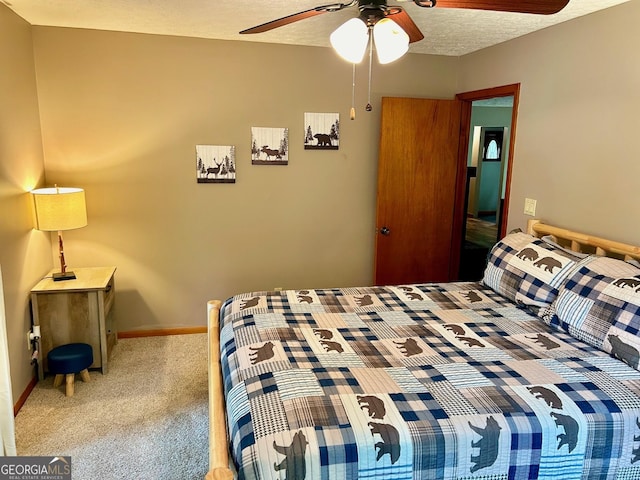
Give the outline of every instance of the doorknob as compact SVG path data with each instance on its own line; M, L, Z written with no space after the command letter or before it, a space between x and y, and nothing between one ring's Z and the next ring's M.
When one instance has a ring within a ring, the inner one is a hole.
M382 227L380 230L380 232L381 234L386 236L390 235L390 229L387 227Z

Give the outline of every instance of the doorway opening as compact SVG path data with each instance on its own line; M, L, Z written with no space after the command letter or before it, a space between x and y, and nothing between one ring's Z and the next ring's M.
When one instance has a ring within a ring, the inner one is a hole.
M462 203L460 224L461 230L458 279L464 281L476 281L482 278L490 250L506 232L511 170L519 85L518 84L461 94L457 97L465 102L467 116L462 122L469 136L462 144L467 147L461 155L467 155L461 161L465 166L464 200Z

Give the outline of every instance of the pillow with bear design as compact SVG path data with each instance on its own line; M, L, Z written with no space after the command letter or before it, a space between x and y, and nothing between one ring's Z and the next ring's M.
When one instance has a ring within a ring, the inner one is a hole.
M534 307L544 307L550 305L557 297L559 288L581 258L569 251L525 233L517 232L508 235L495 245L491 251L483 279L483 283L502 295L515 302Z
M639 371L640 359L640 268L628 262L606 257L592 256L573 272L560 290L558 297L543 318L549 325L566 331L573 336L612 355Z

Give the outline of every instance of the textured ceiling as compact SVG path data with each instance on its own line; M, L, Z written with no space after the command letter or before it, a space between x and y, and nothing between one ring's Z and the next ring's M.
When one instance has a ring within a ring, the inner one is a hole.
M239 31L268 21L332 2L325 0L272 0L266 1L246 0L0 0L32 25L55 26L220 39L316 46L329 46L328 39L330 33L342 23L359 13L356 7L311 18L261 34L239 35ZM410 46L410 53L459 56L518 37L543 28L628 1L624 0L571 0L561 12L549 16L441 8L430 9L417 7L412 2L389 0L388 5L402 5L425 35L425 39Z

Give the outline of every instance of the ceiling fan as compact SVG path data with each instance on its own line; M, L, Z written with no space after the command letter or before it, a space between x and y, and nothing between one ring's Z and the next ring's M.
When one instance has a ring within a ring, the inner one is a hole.
M425 37L403 7L387 5L387 0L352 0L347 3L338 3L320 6L296 13L243 30L239 34L253 34L266 32L302 20L327 13L337 12L346 8L357 6L360 12L359 16L351 19L336 29L330 36L331 45L341 57L353 64L352 103L350 118L355 120L355 65L361 61L369 45L369 100L365 109L371 112L371 71L373 48L375 42L379 63L383 64L392 62L403 56L408 50L409 43L421 41ZM397 0L401 1L412 1L416 6L429 8L457 8L546 15L557 13L567 5L570 0Z
M388 6L386 0L353 0L347 3L339 3L320 6L280 18L239 32L241 34L250 34L261 33L299 21L319 15L334 12L357 5L360 12L359 18L370 28L380 20L386 18L391 19L407 33L410 43L422 40L424 36L407 12L401 6ZM557 13L568 4L568 0L413 0L416 6L428 8L458 8L547 15Z

